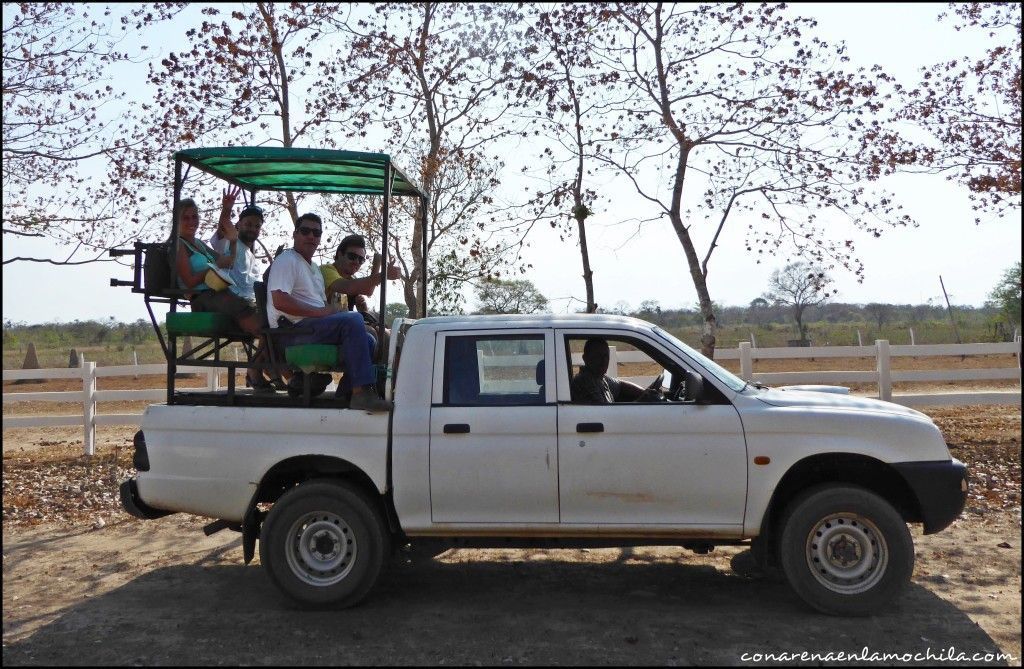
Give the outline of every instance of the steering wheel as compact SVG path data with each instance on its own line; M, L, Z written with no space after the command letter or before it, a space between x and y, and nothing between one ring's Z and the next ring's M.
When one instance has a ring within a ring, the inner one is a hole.
M661 372L654 380L640 395L635 401L650 402L659 402L666 401L661 390L661 386L664 378L664 372Z
M669 390L667 397L668 400L672 402L680 402L684 401L685 387L685 380L681 374L674 374L672 387Z

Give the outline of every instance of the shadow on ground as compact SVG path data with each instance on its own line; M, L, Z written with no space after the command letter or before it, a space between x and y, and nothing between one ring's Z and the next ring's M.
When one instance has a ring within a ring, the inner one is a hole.
M189 565L156 568L118 588L81 601L22 640L4 646L4 664L111 665L154 664L534 664L742 664L744 653L861 651L937 653L952 646L967 653L997 651L997 645L967 615L921 586L913 585L885 615L855 619L827 617L808 610L784 584L740 576L705 565L686 564L687 552L668 562L631 559L591 562L560 559L556 550L537 560L524 551L504 551L499 559L465 550L449 552L436 559L396 560L367 602L353 609L314 612L295 609L273 589L260 567L220 565L221 548ZM5 637L14 624L4 612Z

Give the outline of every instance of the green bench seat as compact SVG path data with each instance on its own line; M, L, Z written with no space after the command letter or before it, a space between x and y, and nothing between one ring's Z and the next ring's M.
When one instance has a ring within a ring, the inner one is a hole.
M232 318L224 314L216 312L177 312L168 314L166 322L168 334L172 336L223 337L238 334L238 328Z
M339 364L338 347L334 345L320 344L289 345L285 350L285 358L288 363L299 368L305 373L330 371L338 368Z

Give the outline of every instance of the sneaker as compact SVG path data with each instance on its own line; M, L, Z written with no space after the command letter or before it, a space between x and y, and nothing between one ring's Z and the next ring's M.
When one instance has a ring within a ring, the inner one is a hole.
M311 397L318 397L323 394L328 386L332 383L333 379L332 375L329 373L313 373L311 380Z
M352 389L343 390L340 384L335 391L335 398L342 407L346 408L350 405L353 394Z
M252 388L254 394L276 394L276 388L268 381L261 374L254 379L247 374L246 379L246 386Z
M363 392L353 395L349 403L349 409L371 412L383 412L390 411L393 407L393 403L389 401L381 399L373 392L365 389Z
M298 371L293 373L287 384L287 392L290 398L302 397L303 392L304 372Z
M311 373L310 384L310 394L311 398L315 398L324 393L328 385L332 382L333 378L331 374L327 373L315 373ZM301 372L296 372L292 377L288 383L288 395L294 398L301 397L303 394L305 373Z

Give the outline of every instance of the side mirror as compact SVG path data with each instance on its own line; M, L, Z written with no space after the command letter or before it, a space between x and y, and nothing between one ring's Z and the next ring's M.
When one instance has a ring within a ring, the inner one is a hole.
M684 397L685 401L699 403L704 394L703 378L698 374L690 370L683 370L685 390Z

